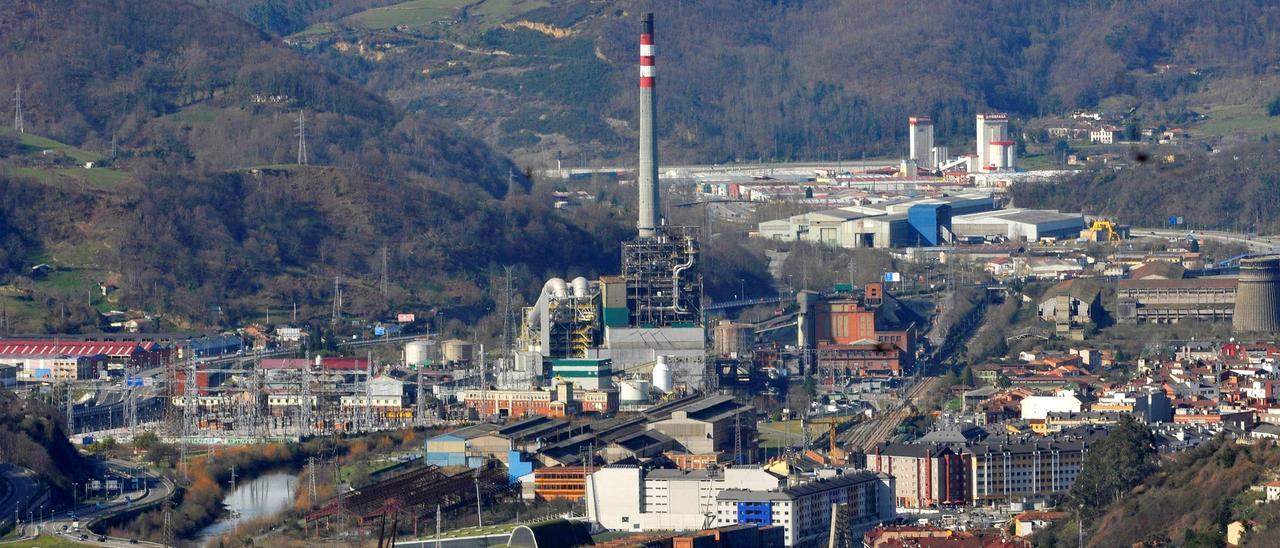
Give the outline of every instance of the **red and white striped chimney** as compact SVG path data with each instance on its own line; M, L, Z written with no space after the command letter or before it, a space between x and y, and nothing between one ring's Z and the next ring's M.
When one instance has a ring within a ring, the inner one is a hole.
M640 38L640 90L639 123L640 132L638 178L639 200L639 213L637 226L640 237L655 237L660 218L657 147L655 130L656 122L656 109L654 93L655 74L654 55L653 13L647 13L642 20L642 32Z

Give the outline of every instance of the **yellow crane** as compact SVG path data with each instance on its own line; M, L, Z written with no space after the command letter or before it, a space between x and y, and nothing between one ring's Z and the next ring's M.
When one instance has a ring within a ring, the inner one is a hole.
M1117 242L1123 239L1121 231L1116 223L1110 220L1104 219L1096 219L1086 231L1086 239L1090 241L1107 242Z
M858 419L860 415L848 415L844 416L826 417L806 420L811 424L824 424L828 426L828 457L834 461L836 458L838 425Z

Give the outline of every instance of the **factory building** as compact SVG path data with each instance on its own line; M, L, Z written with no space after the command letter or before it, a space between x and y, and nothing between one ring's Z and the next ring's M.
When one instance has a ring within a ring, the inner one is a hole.
M1230 321L1236 308L1237 296L1237 280L1232 278L1154 279L1121 279L1117 284L1117 320L1126 323L1175 323L1184 319L1195 319L1213 321Z
M557 359L610 359L614 371L632 371L665 358L677 379L689 386L700 387L704 377L706 335L701 313L702 278L699 267L699 230L695 227L680 227L663 224L660 213L656 125L654 42L652 13L642 19L640 42L639 168L638 173L639 209L636 238L622 244L622 274L591 281L578 277L568 284L558 277L547 281L535 305L525 310L517 368L539 378L545 361Z
M848 248L893 248L950 243L954 238L952 225L954 217L989 211L996 205L990 192L966 192L954 195L889 201L876 204L847 206L839 208L795 215L788 218L762 222L758 226L757 237L783 241L806 241Z
M896 507L913 508L929 508L944 504L964 504L967 500L964 459L948 447L925 444L884 443L875 447L873 454L867 455L867 465L870 470L895 477L894 499Z
M714 327L713 338L713 350L716 355L727 357L749 356L753 349L754 329L751 324L737 323L730 320L722 320Z
M758 467L738 466L723 469L695 470L643 469L630 466L609 466L595 472L587 479L586 500L589 520L609 529L621 531L643 531L658 530L677 531L700 530L717 511L717 496L724 490L730 488L757 491L776 490L784 484L783 479ZM829 515L829 504L825 509Z
M125 369L133 370L160 367L168 363L171 349L155 342L107 341L14 340L0 340L0 362L22 366L19 378L36 378L45 369L52 371L54 360L91 358L104 360L108 371L122 374Z
M469 389L460 391L458 397L466 408L473 410L481 417L522 417L538 415L549 417L564 417L581 413L615 413L619 405L619 393L615 390L589 390L575 389L573 383L560 382L552 389L537 387L521 389Z
M715 525L747 524L783 526L785 534L785 547L826 545L831 526L833 504L845 513L846 526L853 538L861 538L868 530L897 516L894 504L895 479L885 474L862 471L850 472L781 489L766 491L739 488L723 490L716 496L715 513Z
M930 118L921 116L912 116L908 118L909 128L909 159L915 162L918 167L933 171L939 165L934 163L935 159L933 155L934 132L933 123ZM908 175L914 177L914 173Z
M951 229L957 237L966 240L985 240L1006 239L1012 241L1035 242L1045 238L1060 239L1075 239L1085 225L1083 213L1063 213L1054 210L1019 209L1011 208L956 216L951 219Z
M1014 141L1010 138L1008 130L1009 116L1004 113L979 113L976 117L976 139L977 169L970 170L979 172L1010 171L1014 169L1015 159Z
M613 388L612 377L613 373L611 360L595 358L566 358L552 360L552 375L558 380L562 380L574 384L576 388L587 391L608 390Z
M706 398L674 410L668 418L647 424L647 429L659 432L671 438L689 454L733 453L739 441L745 455L753 454L756 446L756 411L754 407L736 402L731 396L716 396Z
M851 382L867 377L900 377L914 364L916 348L916 335L915 324L908 320L887 321L882 307L885 302L882 284L874 283L864 287L862 301L851 299L822 299L810 294L801 294L798 299L801 309L798 325L797 343L801 348L814 349L820 390L838 392ZM891 326L890 322L904 325Z

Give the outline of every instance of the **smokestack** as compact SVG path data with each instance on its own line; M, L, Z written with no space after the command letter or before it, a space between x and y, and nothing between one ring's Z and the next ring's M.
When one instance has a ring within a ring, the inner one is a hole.
M660 216L659 211L659 193L657 147L655 131L656 115L654 91L655 69L654 65L653 14L649 13L642 18L642 32L640 38L640 90L639 123L640 132L638 185L639 195L639 213L637 225L640 238L655 237Z

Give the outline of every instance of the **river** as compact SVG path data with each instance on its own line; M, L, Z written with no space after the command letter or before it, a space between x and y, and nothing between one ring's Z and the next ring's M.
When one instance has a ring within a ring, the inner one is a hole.
M297 487L297 475L285 472L274 472L263 475L239 485L222 500L227 512L222 519L200 530L193 540L197 546L204 546L224 534L231 532L241 524L259 518L273 515L288 509L293 503Z

